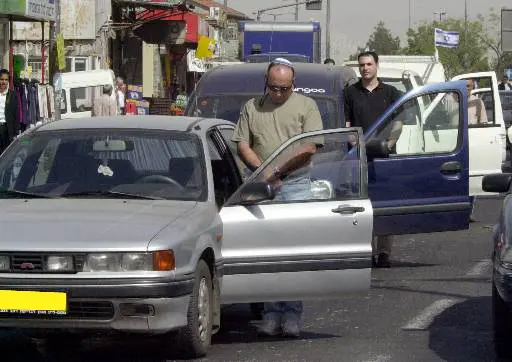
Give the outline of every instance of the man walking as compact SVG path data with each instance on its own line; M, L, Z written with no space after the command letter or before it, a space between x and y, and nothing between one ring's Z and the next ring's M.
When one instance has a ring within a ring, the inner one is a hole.
M370 51L366 51L359 54L358 59L361 78L358 82L345 89L344 94L344 101L345 119L347 126L362 127L364 133L387 108L400 98L401 94L395 87L382 83L377 75L379 59L377 53ZM377 267L388 268L391 266L390 258L392 242L392 236L380 236L373 238L372 246L374 255L372 258L373 266ZM391 131L387 140L390 152L396 152L396 143L401 131L401 124L396 124Z
M93 116L114 116L118 114L118 106L116 100L112 95L113 89L112 85L103 85L103 94L99 98L95 99L94 105Z
M319 130L323 128L320 112L314 100L310 98L294 92L295 71L292 63L282 58L277 58L271 62L265 75L265 92L263 96L251 99L244 105L232 139L237 145L239 156L252 171L256 170L268 156L287 140L301 133ZM299 324L302 312L302 302L298 301L286 302L272 302L264 304L263 323L258 332L263 335L276 336L281 332L286 337L297 337L301 334ZM301 172L299 176L284 180L280 182L280 170L275 169L268 179L273 181L277 188L276 200L306 200L312 198L311 185L309 174ZM304 155L303 159L308 160L315 151L317 146L313 144L302 148L300 152Z
M18 134L20 128L20 124L18 118L19 113L18 98L14 91L9 90L9 79L10 75L8 70L4 69L0 69L0 153L4 151L7 147Z

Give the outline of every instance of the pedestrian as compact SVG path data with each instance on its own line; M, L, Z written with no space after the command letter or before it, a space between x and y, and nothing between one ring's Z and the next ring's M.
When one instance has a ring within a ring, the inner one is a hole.
M113 86L108 84L103 86L103 93L100 97L95 99L94 103L93 116L113 116L118 114L118 105L115 98L111 96L113 91Z
M387 108L400 98L401 92L394 87L384 83L378 78L378 72L379 58L377 53L372 51L363 51L358 57L359 69L361 77L359 81L345 89L344 94L344 104L345 120L347 127L361 127L364 133L368 129ZM373 253L372 260L372 265L376 267L389 268L391 265L390 257L392 244L392 236L374 236L372 244ZM391 153L396 152L396 144L401 131L402 123L396 122L388 133L386 140Z
M125 113L125 100L127 89L126 85L124 84L124 80L122 77L118 76L116 79L116 97L118 102L118 106L120 111L120 114L124 115Z
M510 78L506 75L504 75L502 79L502 83L501 81L499 85L498 84L498 89L501 90L508 90L508 91L512 90L512 84L510 84L509 79Z
M18 134L20 129L20 122L18 121L19 113L18 98L15 92L9 89L10 74L8 70L4 69L0 69L0 153L4 151L7 147Z
M474 80L468 79L466 84L468 100L468 125L486 124L488 121L487 114L484 103L481 98L480 98L475 95L471 94L471 92L474 88Z
M324 64L335 65L335 61L331 58L327 58L324 60Z
M256 170L278 147L289 139L299 134L323 129L321 116L315 101L311 98L294 92L295 69L291 62L282 58L277 58L270 63L265 74L265 90L262 96L251 99L243 106L232 140L237 143L238 155L251 171ZM280 334L289 337L300 337L300 323L303 307L301 301L264 302L263 321L258 331L260 335L273 336ZM268 179L276 188L276 201L295 200L307 200L312 198L311 183L308 172L298 172L299 175L281 180L281 170L274 169ZM318 145L307 143L300 153L308 163L311 156L315 152ZM301 171L308 168L304 167Z

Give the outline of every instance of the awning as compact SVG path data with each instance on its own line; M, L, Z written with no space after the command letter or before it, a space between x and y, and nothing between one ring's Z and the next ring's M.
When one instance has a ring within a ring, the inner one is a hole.
M13 21L55 21L56 17L55 0L15 0L11 1L0 1L0 17L6 17Z
M169 8L171 7L185 4L185 0L113 0L114 3L121 6L135 6L147 8Z

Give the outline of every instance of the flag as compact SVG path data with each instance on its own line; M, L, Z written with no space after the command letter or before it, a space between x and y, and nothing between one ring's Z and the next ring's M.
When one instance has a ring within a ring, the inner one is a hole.
M459 42L459 32L447 31L437 28L435 28L435 44L436 48L438 46L451 48L455 48L458 46Z

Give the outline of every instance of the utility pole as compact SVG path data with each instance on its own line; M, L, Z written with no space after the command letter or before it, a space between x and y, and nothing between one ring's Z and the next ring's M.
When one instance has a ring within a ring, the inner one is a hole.
M467 48L468 42L468 13L467 0L465 0L464 20L464 47L463 64L465 72L467 72L467 67L468 69L467 62L467 57L466 55L468 51L468 46Z
M60 0L55 0L55 5L56 19L50 27L50 52L51 56L49 60L49 83L53 85L55 76L60 70L58 69L57 50L56 41L57 35L61 32L60 25L60 20L61 16L60 9ZM55 115L54 120L60 120L61 114L61 96L62 90L54 91Z
M224 0L224 7L227 8L228 6L228 0Z
M408 3L408 28L411 29L411 0L409 0Z
M298 22L299 20L299 0L295 0L296 5L295 6L295 22Z
M330 0L326 0L326 43L325 47L326 51L326 58L330 58L330 16L331 18L330 9Z

